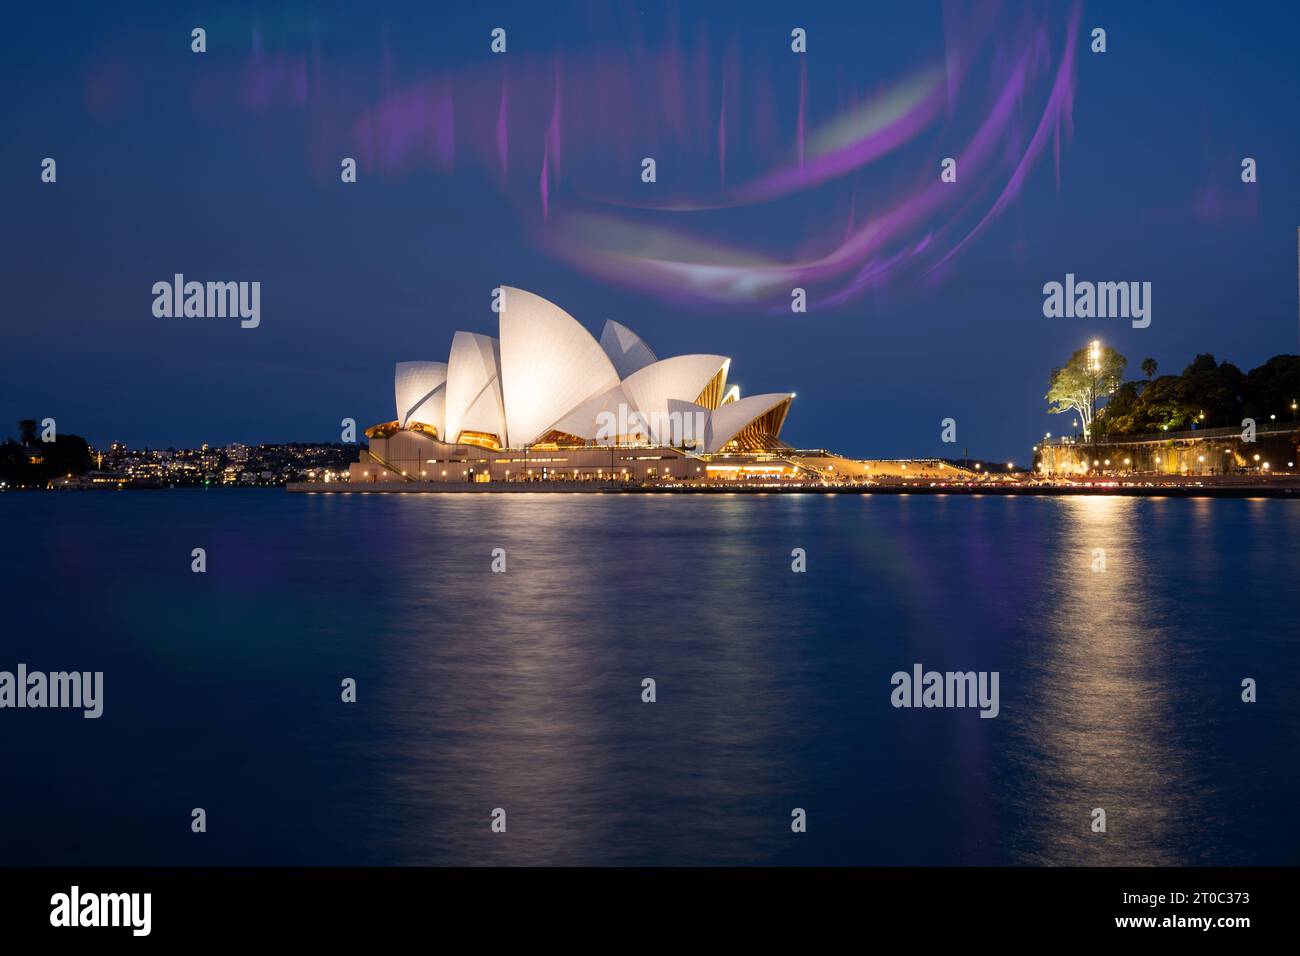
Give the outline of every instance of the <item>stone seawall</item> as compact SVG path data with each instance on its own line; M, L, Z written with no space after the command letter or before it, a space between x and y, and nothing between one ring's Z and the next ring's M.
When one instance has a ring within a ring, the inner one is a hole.
M1260 435L1255 442L1243 442L1239 434L1228 437L1195 438L1187 437L1138 439L1131 442L1101 442L1096 445L1076 444L1044 444L1039 447L1035 468L1039 474L1049 477L1077 477L1083 475L1117 475L1214 476L1246 475L1267 476L1297 473L1296 463L1300 455L1295 431L1284 434Z

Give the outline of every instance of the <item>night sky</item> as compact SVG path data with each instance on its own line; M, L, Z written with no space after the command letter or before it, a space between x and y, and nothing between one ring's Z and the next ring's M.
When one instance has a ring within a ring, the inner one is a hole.
M971 455L1022 462L1043 432L1069 432L1069 417L1045 414L1049 371L1094 336L1126 354L1131 378L1147 355L1175 373L1206 350L1245 369L1298 347L1296 226L1300 225L1300 13L1285 3L744 4L481 3L324 6L114 5L83 15L32 3L7 11L0 64L4 322L0 431L14 435L19 418L56 417L60 432L154 447L338 438L344 416L363 426L392 419L394 362L444 359L455 329L496 333L491 288L511 284L551 298L597 334L608 317L636 329L661 357L693 351L728 354L742 393L797 391L784 439L856 456ZM241 330L236 319L156 319L150 287L180 271L189 279L262 282L261 327ZM1152 326L1134 330L1125 319L1045 319L1042 286L1070 272L1084 280L1152 282ZM942 418L958 420L958 449L939 443ZM941 158L958 158L958 182L939 183ZM790 312L790 287L807 288L808 312ZM341 158L358 159L358 182L340 182ZM1258 183L1241 183L1241 158L1257 159ZM791 52L791 28L807 29L808 53ZM641 183L641 158L656 158L658 182ZM489 51L492 28L507 29L507 53ZM1089 33L1105 27L1108 52L1092 54ZM57 159L57 183L41 183L42 158ZM190 52L194 26L207 29L207 53Z

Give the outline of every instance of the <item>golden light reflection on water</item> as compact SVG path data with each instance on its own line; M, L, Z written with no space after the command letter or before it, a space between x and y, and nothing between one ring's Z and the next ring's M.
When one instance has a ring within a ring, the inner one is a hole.
M1080 496L1055 499L1064 516L1050 559L1057 586L1050 604L1041 612L1042 639L1016 725L1022 743L1012 753L1024 776L1018 803L1017 862L1052 864L1169 864L1183 862L1171 847L1184 844L1186 828L1197 813L1195 793L1181 785L1187 757L1174 743L1166 667L1173 635L1163 627L1158 607L1149 602L1141 528L1136 515L1145 503L1133 498ZM1106 833L1092 832L1093 810L1106 811ZM1104 557L1105 571L1092 570Z
M371 780L380 857L397 863L790 863L793 846L813 861L1086 864L1174 864L1223 861L1241 790L1224 781L1224 715L1206 695L1221 693L1229 617L1210 614L1229 574L1248 597L1253 577L1270 582L1281 534L1255 504L1080 496L987 503L884 499L505 496L415 496L376 503L388 581L373 600L371 652L389 685L364 713L380 715L371 739L382 772ZM1001 670L1001 716L988 722L963 714L897 713L887 702L888 674L908 662ZM817 806L818 833L792 845L783 815L808 804ZM507 808L510 838L498 840L488 827L492 807ZM808 573L791 574L791 548L808 546ZM660 703L641 703L640 681L656 677ZM508 573L491 573L491 550L507 549ZM1106 810L1107 833L1092 832L1093 808ZM1243 506L1251 535L1240 542Z
M14 660L35 659L39 637L55 626L118 674L123 733L115 750L75 732L74 722L30 721L34 733L14 736L18 764L61 753L96 778L143 752L151 760L145 786L102 795L114 827L78 826L77 801L13 788L0 796L0 819L15 820L19 861L180 864L191 852L134 812L150 801L177 804L226 781L213 797L249 823L209 850L213 864L742 863L862 864L1163 863L1294 865L1298 858L1300 667L1292 597L1300 572L1300 505L1293 501L1067 498L536 496L276 496L231 490L230 496L115 497L91 515L89 499L25 498L6 514L24 548L0 550L0 566L16 593L33 593L70 568L83 573L85 600L59 608L16 603ZM892 708L890 674L911 665L1001 672L1001 715L984 721L971 710ZM166 561L178 529L224 544L223 570L207 599L195 595L186 564ZM104 576L68 542L97 539L122 574ZM358 704L338 702L340 678L358 678ZM658 678L658 704L640 703L642 677ZM1259 701L1241 702L1240 680L1259 677ZM509 834L491 833L492 808L508 810ZM493 548L508 550L508 574L490 572ZM807 808L809 831L793 835L790 811ZM807 573L791 573L792 548L807 549ZM1107 810L1107 834L1090 831L1092 808ZM1093 573L1094 548L1106 549L1106 572Z

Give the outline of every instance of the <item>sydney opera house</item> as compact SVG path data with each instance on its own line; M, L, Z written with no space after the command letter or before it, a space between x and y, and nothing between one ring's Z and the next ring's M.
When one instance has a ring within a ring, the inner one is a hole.
M447 360L399 362L395 376L396 419L366 430L370 447L351 468L350 482L469 482L575 480L633 481L727 477L740 473L794 475L800 468L779 436L794 395L782 392L744 396L728 380L730 359L721 355L691 354L660 359L634 331L608 320L598 340L564 310L537 295L514 288L501 289L498 337L460 330L454 334Z

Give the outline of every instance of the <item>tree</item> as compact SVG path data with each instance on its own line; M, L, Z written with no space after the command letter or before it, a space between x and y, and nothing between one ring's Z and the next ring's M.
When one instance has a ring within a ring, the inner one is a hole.
M1144 388L1138 405L1127 417L1125 422L1112 422L1112 433L1121 430L1126 434L1144 434L1189 427L1200 409L1191 407L1180 394L1183 380L1178 375L1166 375L1156 379Z
M1242 385L1243 413L1262 421L1268 421L1271 414L1277 414L1279 421L1298 420L1292 404L1300 401L1300 355L1277 355L1248 373Z
M31 445L36 442L37 432L37 422L33 419L23 419L18 422L19 433L22 444L27 445Z
M1138 383L1130 381L1120 385L1110 397L1104 411L1104 415L1099 414L1096 427L1099 434L1124 434L1130 426L1132 416L1139 406L1141 401Z
M55 478L61 475L78 475L86 473L94 466L88 443L83 437L75 435L58 435L55 441L46 445L45 461L50 478Z
M1278 355L1246 374L1229 361L1218 362L1209 353L1198 355L1181 374L1154 377L1156 363L1150 358L1141 364L1149 380L1123 384L1111 393L1103 416L1096 422L1097 430L1108 435L1135 435L1177 431L1198 427L1238 427L1243 417L1252 417L1262 422L1300 420L1300 355Z
M1075 351L1065 366L1055 368L1051 375L1050 386L1045 398L1050 404L1049 413L1077 412L1083 422L1085 440L1092 436L1093 413L1099 401L1113 393L1119 386L1128 360L1114 349L1093 342L1088 346Z
M1182 376L1177 388L1178 398L1192 414L1200 427L1223 427L1237 425L1241 420L1241 391L1245 376L1235 365L1227 361L1216 365L1211 355L1199 356Z
M32 447L35 442L34 435L32 444L22 445L8 438L0 445L0 480L14 487L43 487L52 479L62 476L83 474L92 468L93 464L88 443L80 436L63 434L48 443L40 443L39 447Z
M1158 368L1158 362L1153 358L1148 357L1142 361L1140 368L1149 382L1153 378Z

